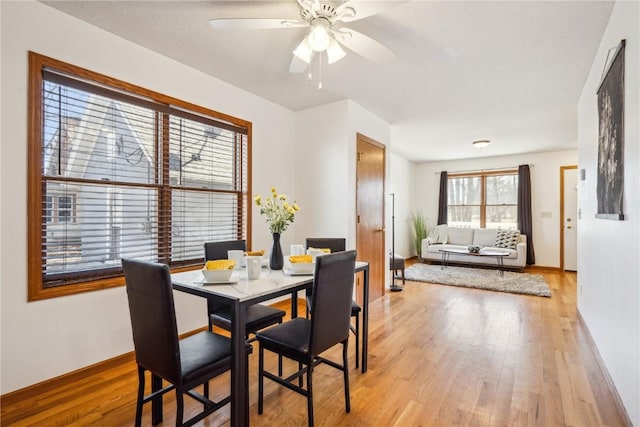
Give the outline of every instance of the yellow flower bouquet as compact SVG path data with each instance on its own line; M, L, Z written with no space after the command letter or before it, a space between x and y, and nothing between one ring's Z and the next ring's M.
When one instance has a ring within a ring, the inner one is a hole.
M260 214L265 216L265 221L268 225L271 233L281 234L287 229L288 225L294 222L295 215L300 209L295 200L291 205L288 201L286 194L278 194L276 189L272 186L271 194L263 199L261 195L256 195L254 198L255 203L260 209Z

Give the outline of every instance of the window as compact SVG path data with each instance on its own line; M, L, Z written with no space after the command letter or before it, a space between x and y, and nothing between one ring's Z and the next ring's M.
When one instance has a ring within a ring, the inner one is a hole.
M195 266L203 262L203 245L205 241L250 239L247 227L251 214L249 153L250 149L250 123L150 91L30 52L29 210L32 214L29 219L29 299L38 299L115 286L123 283L120 260L125 256L166 263L173 267Z
M518 178L517 171L505 171L497 173L486 173L455 175L450 175L448 179L448 226L459 227L489 228L506 229L517 229L517 200Z
M52 223L75 222L75 195L64 195L48 194L44 197L45 203L45 222Z

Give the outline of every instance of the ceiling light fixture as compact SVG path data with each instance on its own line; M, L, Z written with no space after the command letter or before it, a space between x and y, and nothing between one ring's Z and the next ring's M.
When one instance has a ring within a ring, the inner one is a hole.
M296 48L293 52L295 56L306 63L310 64L315 52L321 52L326 51L328 64L334 63L343 58L346 54L339 44L335 39L330 30L330 24L328 20L324 18L317 18L311 24L311 29L309 33Z
M310 46L308 41L308 37L305 37L302 41L293 52L294 55L301 60L309 64L311 61L314 52Z
M477 148L481 149L486 147L490 144L490 140L475 140L477 141L473 141L472 145L473 144L475 148Z
M311 30L308 37L308 42L310 46L314 51L319 52L326 50L329 46L332 39L329 33L329 22L324 18L318 18L313 21L311 26Z

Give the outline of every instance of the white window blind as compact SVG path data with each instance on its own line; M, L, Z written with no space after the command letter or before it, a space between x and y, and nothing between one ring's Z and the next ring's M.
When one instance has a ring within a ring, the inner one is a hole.
M157 102L134 92L130 93L50 68L42 69L40 150L41 194L39 205L41 230L40 267L44 288L121 275L121 259L131 257L167 263L173 266L202 263L204 242L247 238L249 157L248 129L217 118L203 115L200 108L196 111Z

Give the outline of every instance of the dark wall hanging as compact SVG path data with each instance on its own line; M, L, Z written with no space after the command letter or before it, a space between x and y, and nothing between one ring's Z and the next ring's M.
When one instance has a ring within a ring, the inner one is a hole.
M614 53L611 62L606 61L603 79L597 91L597 95L599 127L598 141L597 194L597 209L596 218L623 220L624 148L624 74L625 40L621 40Z

